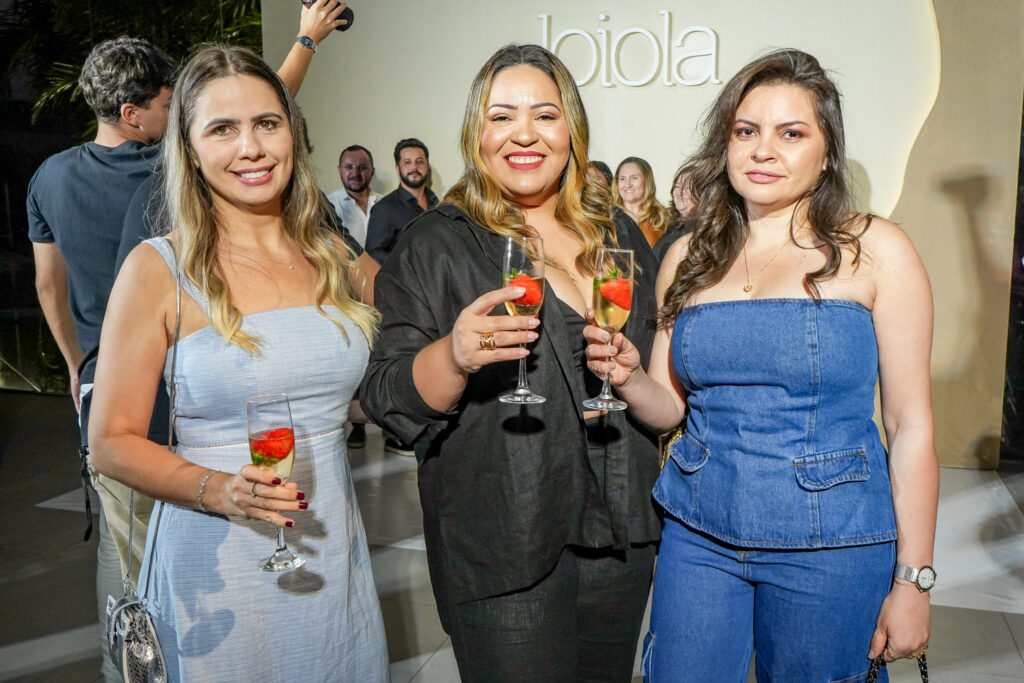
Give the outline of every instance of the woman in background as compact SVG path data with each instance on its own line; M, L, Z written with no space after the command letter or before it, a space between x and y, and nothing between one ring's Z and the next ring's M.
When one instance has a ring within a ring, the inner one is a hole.
M659 264L663 262L665 255L670 247L681 237L693 231L691 216L694 206L690 185L690 176L693 169L690 165L684 165L677 170L672 182L671 201L669 205L667 216L667 225L664 236L654 247L654 252Z
M657 265L639 230L628 219L613 227L608 193L587 181L589 125L573 78L558 58L538 45L508 46L493 54L472 83L460 140L465 171L442 205L411 223L376 280L383 329L360 394L366 411L381 425L416 447L428 564L442 625L450 635L463 682L629 681L648 595L660 524L649 495L658 467L654 435L620 412L607 415L582 410L581 402L600 389L586 367L584 329L592 298L598 251L605 245L635 250L638 273L626 329L644 358L653 336L653 282ZM524 296L523 287L503 287L503 253L510 235L544 238L546 299L536 317L506 315L503 303ZM548 401L523 407L499 402L498 395L516 385L516 362L527 356L530 386Z
M198 53L183 69L173 94L162 152L166 201L160 225L165 234L134 248L118 276L104 321L95 390L93 462L99 471L160 501L152 514L139 592L147 595L172 681L252 680L387 681L388 665L382 620L346 455L343 425L367 361L377 315L355 298L357 274L351 252L321 222L327 208L314 182L302 115L278 76L250 51L232 47L209 47ZM295 465L288 483L250 463L245 403L249 396L282 392L289 395L295 434ZM176 452L145 438L158 381L174 375ZM287 543L308 561L304 568L284 574L263 573L256 563L270 551L277 526L289 528ZM176 369L171 366L173 341L177 340Z
M644 159L637 157L627 157L619 164L614 177L612 191L615 204L625 210L640 227L648 243L652 247L664 234L667 223L666 209L656 199L656 187L651 167Z
M920 653L927 643L938 481L929 378L933 307L927 274L909 239L895 224L850 209L840 96L836 87L812 55L781 49L745 66L722 90L706 120L704 141L693 159L692 187L697 200L695 230L672 245L659 276L660 324L648 370L626 336L615 335L613 356L605 348L606 332L588 326L590 366L595 373L614 368L612 380L635 418L661 432L686 421L653 492L666 514L644 660L646 681L744 682L755 651L757 681L860 681L878 654L890 661ZM873 420L876 379L881 383L881 412L889 453L883 446Z

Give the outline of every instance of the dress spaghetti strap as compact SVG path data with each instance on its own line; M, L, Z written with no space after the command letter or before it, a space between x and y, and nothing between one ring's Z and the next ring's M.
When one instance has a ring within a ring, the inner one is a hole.
M196 284L186 277L180 277L177 267L177 258L173 246L167 238L162 236L145 240L144 243L154 247L162 257L171 273L175 275L181 287L199 306L204 313L209 317L209 304L207 299L200 291Z

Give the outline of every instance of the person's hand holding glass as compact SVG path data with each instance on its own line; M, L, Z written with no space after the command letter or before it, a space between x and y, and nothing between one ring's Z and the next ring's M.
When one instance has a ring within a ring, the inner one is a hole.
M540 323L536 315L543 300L544 287L543 274L543 257L525 258L513 274L508 264L513 257L508 254L543 254L543 240L539 238L508 237L504 251L503 286L482 294L461 311L444 343L448 346L447 356L463 376L475 373L486 365L513 360L523 361L531 353L525 346L539 338L536 329ZM504 306L512 315L491 315L496 306ZM526 393L535 396L526 386Z

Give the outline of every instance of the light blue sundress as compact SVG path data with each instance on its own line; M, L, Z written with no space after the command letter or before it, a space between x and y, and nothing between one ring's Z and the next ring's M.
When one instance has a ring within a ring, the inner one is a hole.
M171 681L388 681L388 659L381 611L372 576L370 557L347 458L344 426L349 406L370 357L367 342L359 328L332 306L324 309L343 323L348 340L334 323L311 306L266 311L245 316L242 330L261 339L260 355L251 355L206 327L179 340L175 377L177 454L191 462L233 474L250 461L247 439L245 400L252 395L283 392L289 395L296 437L293 480L306 493L309 510L286 514L296 522L285 534L288 546L307 560L305 567L281 574L262 572L256 564L274 550L277 528L265 521L225 517L161 502L154 510L152 520L160 519L155 538L151 523L141 578L140 593L147 591ZM174 253L166 238L148 240L174 272ZM207 313L207 303L193 283L182 277L182 289ZM163 374L170 381L170 349Z

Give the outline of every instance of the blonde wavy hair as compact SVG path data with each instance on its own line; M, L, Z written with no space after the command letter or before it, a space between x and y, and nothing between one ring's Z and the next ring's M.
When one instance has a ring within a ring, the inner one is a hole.
M589 127L586 112L572 76L557 56L536 44L503 46L486 62L473 80L465 111L460 146L465 168L462 176L446 195L445 200L453 203L481 225L503 236L524 235L535 236L533 229L525 225L522 207L502 196L501 190L484 165L480 152L480 148L486 105L494 78L501 70L523 64L539 69L553 81L559 92L570 135L571 147L569 160L561 178L555 216L559 223L582 242L583 248L574 265L581 271L590 275L596 271L598 249L603 247L607 235L615 242L615 229L610 217L610 193L587 182Z
M328 207L314 180L304 120L296 104L275 72L258 56L244 48L215 45L205 47L195 54L182 70L173 93L162 151L165 198L158 221L158 231L169 236L175 246L182 271L209 301L210 326L229 342L253 354L259 354L259 339L242 331L243 316L231 301L230 291L220 272L217 249L221 237L211 191L198 165L188 133L194 121L197 97L216 79L234 76L250 76L267 83L275 92L288 120L293 140L293 172L282 198L282 215L285 231L296 243L317 274L316 291L316 310L334 322L349 341L341 321L327 313L321 305L322 300L332 304L357 325L371 345L375 339L379 314L358 300L356 288L349 275L356 256L324 227Z
M645 182L645 191L640 203L636 221L638 225L648 220L653 229L658 232L664 232L668 224L668 210L656 199L656 187L652 168L647 161L639 157L630 156L622 160L617 167L613 178L612 193L615 204L625 210L625 206L619 193L618 180L622 167L629 163L635 164L640 170Z

